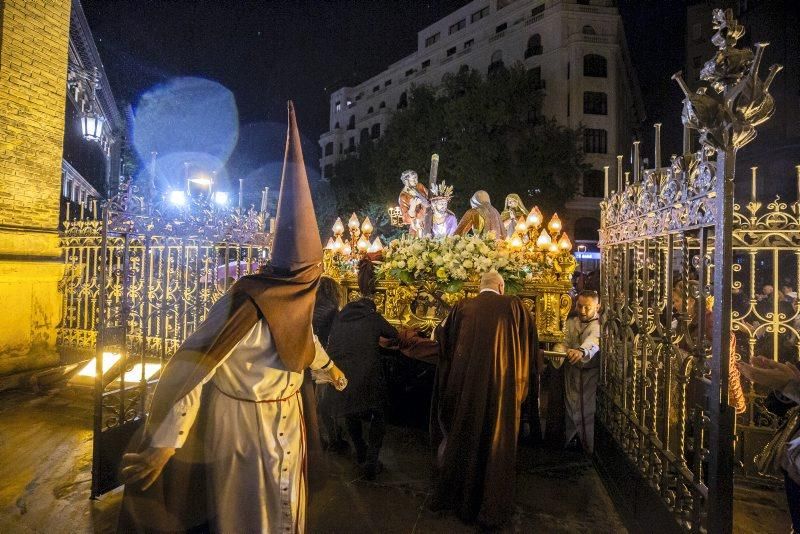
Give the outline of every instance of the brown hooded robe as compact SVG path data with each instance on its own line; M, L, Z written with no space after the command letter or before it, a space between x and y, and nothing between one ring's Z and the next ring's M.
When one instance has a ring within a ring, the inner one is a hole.
M153 434L176 403L196 387L262 318L266 320L277 352L286 369L299 372L308 367L315 355L311 324L317 283L321 274L321 246L303 160L293 106L290 101L286 151L277 216L271 267L268 271L240 278L212 307L206 319L183 343L164 368L153 396L143 435L134 438L132 449L143 451L149 444ZM207 529L206 491L203 451L203 432L206 425L204 402L208 395L202 395L200 410L183 446L177 449L154 484L142 492L139 483L126 485L118 528L119 532L182 532ZM312 473L309 486L314 484L313 472L322 460L312 382L306 377L301 388L306 433L307 465Z
M516 457L521 405L528 393L529 372L541 367L531 359L538 347L535 324L532 317L519 298L484 291L474 298L464 300L455 305L437 335L440 345L440 354L432 404L431 434L435 455L434 507L453 509L463 520L479 522L487 526L499 526L512 516Z

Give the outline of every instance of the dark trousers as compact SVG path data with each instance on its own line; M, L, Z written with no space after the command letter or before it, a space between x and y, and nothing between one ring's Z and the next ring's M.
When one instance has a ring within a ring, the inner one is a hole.
M793 532L800 533L800 486L784 472L785 483L785 487L790 515L792 520Z
M385 433L386 429L385 416L383 410L369 410L363 412L352 414L345 416L346 426L356 451L357 458L359 463L377 464L378 457ZM362 428L362 423L365 421L369 422L369 428L366 443L363 437Z

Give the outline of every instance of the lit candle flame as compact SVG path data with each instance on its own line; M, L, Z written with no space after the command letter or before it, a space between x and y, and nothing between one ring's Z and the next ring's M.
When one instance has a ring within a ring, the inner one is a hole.
M543 250L548 250L552 242L552 239L547 230L543 229L540 234L538 238L536 243L537 247Z
M337 236L341 235L344 231L344 226L342 221L340 217L337 217L337 218L332 228L332 230L335 236Z

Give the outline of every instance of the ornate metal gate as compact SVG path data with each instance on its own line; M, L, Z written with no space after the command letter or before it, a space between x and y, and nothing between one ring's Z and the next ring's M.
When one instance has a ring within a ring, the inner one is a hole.
M62 285L64 315L59 332L59 348L76 359L95 357L72 381L94 389L94 432L92 498L119 486L117 475L123 450L142 423L148 397L158 380L161 368L181 343L204 319L210 307L235 279L257 269L261 260L267 257L269 236L261 231L264 227L264 214L215 207L207 198L194 199L189 205L179 209L165 204L149 210L127 187L103 208L103 219L66 222L62 241L67 267Z
M618 487L635 515L649 518L666 531L668 525L692 532L730 532L732 528L735 416L731 403L739 402L737 382L732 380L731 310L733 219L733 182L736 151L755 137L755 126L770 118L774 103L766 90L779 67L774 65L764 83L757 76L764 44L756 45L756 52L735 47L744 30L728 11L716 10L713 15L715 56L705 64L700 76L709 85L691 93L678 72L674 77L684 91L684 154L673 158L669 167L662 167L657 127L654 169L641 171L638 142L634 143L633 182L624 184L621 156L616 189L602 204L602 295L605 305L602 322L603 364L599 397L598 463L609 477L625 481ZM692 151L689 128L699 131L700 150Z

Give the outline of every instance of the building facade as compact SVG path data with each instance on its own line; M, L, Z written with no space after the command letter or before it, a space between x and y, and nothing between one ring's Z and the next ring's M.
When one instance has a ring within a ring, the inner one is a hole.
M685 78L691 89L701 85L700 72L705 62L710 59L715 51L711 41L714 31L712 24L712 9L733 6L734 15L747 30L740 43L750 46L760 42L768 43L761 62L761 71L765 77L770 65L779 64L783 66L768 90L775 100L775 114L771 119L759 127L756 139L737 154L735 185L737 199L749 199L751 192L751 167L756 166L759 196L763 200L779 195L784 201L794 201L798 196L797 167L800 162L800 45L800 34L797 30L800 20L800 10L794 0L740 0L735 2L716 0L699 0L687 6L687 34L685 68Z
M331 94L329 116L330 130L320 137L321 154L320 167L323 178L331 177L336 161L357 150L359 145L381 136L395 111L407 105L410 88L415 85L438 85L446 73L455 73L465 67L487 74L493 69L520 63L539 74L544 92L542 113L571 128L584 127L583 148L592 170L585 174L577 195L567 206L567 227L579 239L596 240L596 231L599 226L599 201L603 194L603 166L616 166L616 154L629 144L634 131L644 118L643 106L627 49L622 19L610 0L475 0L419 32L417 51L389 66L387 70L353 87L343 87Z
M87 26L75 28L83 14L78 0L4 0L0 5L0 299L4 303L6 314L0 325L0 376L16 375L25 371L57 365L60 361L56 348L56 328L61 316L62 299L58 287L64 272L62 255L59 246L59 228L62 217L65 191L74 192L86 201L90 200L89 188L73 186L77 181L90 187L99 196L91 181L97 178L94 174L83 175L86 160L78 156L65 157L66 136L75 125L69 112L76 35L92 40ZM111 98L105 104L109 118L104 135L111 135L114 124ZM103 171L114 168L113 152L103 148ZM80 108L77 118L84 118L88 108ZM103 175L103 180L112 176L112 171Z

